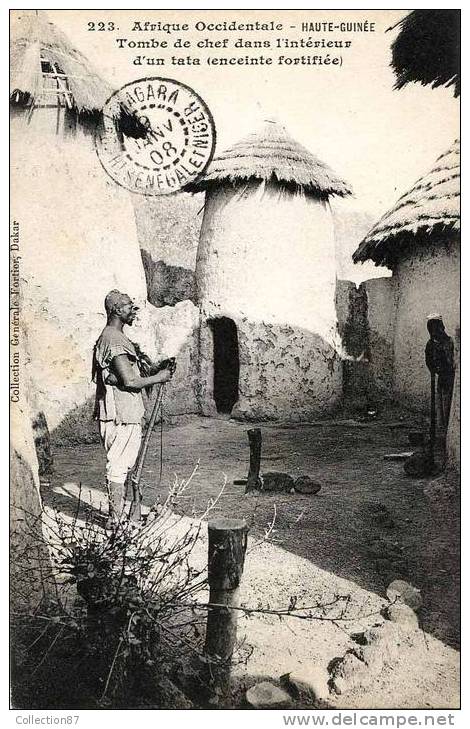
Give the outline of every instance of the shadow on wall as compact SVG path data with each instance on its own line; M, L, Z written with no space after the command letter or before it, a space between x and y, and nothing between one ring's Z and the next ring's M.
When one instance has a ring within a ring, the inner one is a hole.
M157 307L169 306L173 306L177 303L185 300L189 300L196 304L196 294L195 275L193 271L180 266L167 265L164 261L160 260L155 262L147 251L142 248L141 253L147 287L147 296L150 303Z
M394 312L391 296L385 296L385 303L380 307L370 295L375 296L375 289L382 289L388 294L391 287L391 277L364 282L357 286L352 281L337 280L335 300L339 334L341 338L343 349L343 386L344 408L349 409L377 409L378 405L389 404L393 399L393 337L390 325L393 320Z
M192 194L180 192L170 196L161 196L151 197L136 195L132 196L132 202L134 207L138 238L141 249L147 251L154 260L162 260L169 264L183 267L189 270L194 270L202 220L201 212L204 205L204 193Z
M370 335L368 321L368 307L367 294L365 290L362 286L357 287L349 282L340 282L346 284L347 302L347 315L345 321L340 323L338 318L338 327L341 337L344 351L352 357L370 360ZM339 282L337 282L337 290Z

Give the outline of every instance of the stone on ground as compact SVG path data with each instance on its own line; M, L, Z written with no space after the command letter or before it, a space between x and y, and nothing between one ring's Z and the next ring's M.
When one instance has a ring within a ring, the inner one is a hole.
M331 671L331 676L330 683L334 692L339 695L343 694L357 686L362 684L368 671L367 665L352 652L348 652L339 660L335 664Z
M268 472L263 474L261 478L262 484L262 491L276 493L289 493L294 487L294 479L289 474L278 472Z
M383 628L382 623L378 625L374 625L367 629L362 635L363 644L367 645L371 645L376 644L382 641L383 637Z
M403 603L414 610L419 609L422 605L422 600L420 590L403 580L395 580L387 587L386 594L390 602Z
M321 489L321 484L318 482L313 480L310 476L306 475L301 475L295 480L294 487L295 491L302 494L314 494L318 493Z
M391 623L384 623L379 633L371 643L360 647L356 653L369 669L370 673L368 677L368 682L373 681L375 677L383 670L384 665L393 666L399 659L399 654L402 638L397 626Z
M315 699L323 699L329 696L329 692L328 683L329 675L326 669L322 666L312 664L296 668L290 672L283 674L280 678L281 685L287 690L296 698L306 695L313 697Z
M356 644L353 648L348 650L344 656L336 661L331 670L331 684L333 689L338 695L359 687L366 688L374 682L385 666L394 667L400 659L400 651L404 638L399 625L389 621L385 621L379 624L372 626L363 632L350 636Z
M403 603L396 603L386 607L384 611L384 616L387 620L409 627L407 628L415 629L419 628L419 623L417 615L411 607Z
M290 706L292 702L291 698L285 691L266 681L255 685L246 691L246 700L249 705L256 709L267 709L286 708Z

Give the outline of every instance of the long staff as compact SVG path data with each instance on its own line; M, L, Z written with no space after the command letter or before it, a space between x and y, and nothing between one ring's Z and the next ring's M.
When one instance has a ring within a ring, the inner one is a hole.
M435 449L436 429L436 406L435 377L435 373L431 371L431 402L430 425L429 457L429 463L432 468L434 465L434 453Z
M141 477L152 433L162 403L164 384L156 385L158 389L145 437L142 442L137 460L131 478L133 497L130 512L130 518L134 521L141 521L141 514L142 492L140 487Z

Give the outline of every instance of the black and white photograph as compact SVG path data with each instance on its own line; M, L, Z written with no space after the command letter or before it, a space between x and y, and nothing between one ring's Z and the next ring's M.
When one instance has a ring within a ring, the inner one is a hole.
M460 329L460 9L193 10L10 9L10 221L9 225L10 577L10 707L24 725L40 715L71 716L83 711L169 711L168 726L184 711L258 711L256 723L271 714L270 728L325 716L325 726L341 725L342 717L400 713L403 725L453 725L460 707Z

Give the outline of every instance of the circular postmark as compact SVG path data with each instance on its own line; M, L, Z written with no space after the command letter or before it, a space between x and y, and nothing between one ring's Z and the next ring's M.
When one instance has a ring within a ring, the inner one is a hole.
M97 154L104 169L115 182L135 193L151 196L173 194L193 182L204 172L212 158L215 146L216 134L213 118L205 102L190 87L176 80L158 77L150 77L137 80L125 85L110 97L103 108L103 125L95 139Z

